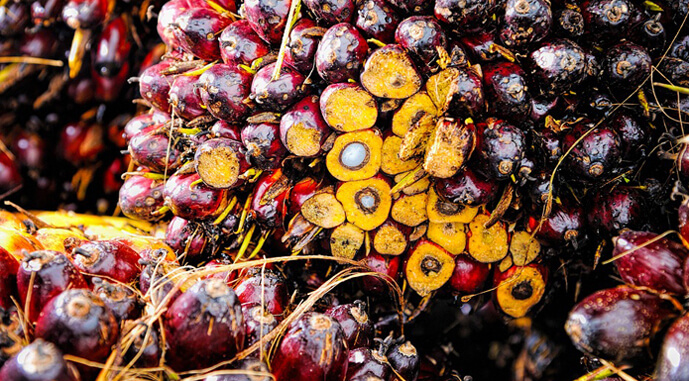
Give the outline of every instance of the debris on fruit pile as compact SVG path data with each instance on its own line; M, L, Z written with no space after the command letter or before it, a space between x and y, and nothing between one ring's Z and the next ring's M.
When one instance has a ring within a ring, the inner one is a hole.
M689 380L689 322L683 301L689 293L689 143L684 131L689 115L689 3L684 0L146 0L0 0L0 197L8 209L0 212L0 380L465 380ZM73 211L115 215L103 217Z

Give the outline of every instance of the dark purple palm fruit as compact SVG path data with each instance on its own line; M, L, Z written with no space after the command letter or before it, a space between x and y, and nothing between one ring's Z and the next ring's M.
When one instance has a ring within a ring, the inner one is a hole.
M246 125L241 132L241 140L246 148L245 157L257 168L263 170L273 169L279 167L286 155L287 151L280 138L280 125L277 123L265 122L267 123L251 123Z
M252 76L249 72L236 66L223 64L216 64L207 70L199 77L198 84L198 91L203 104L210 114L219 119L225 120L230 123L241 123L250 111L250 109L246 102L249 96L251 88Z
M145 167L156 173L173 172L182 164L182 153L171 140L167 131L154 128L153 129L141 132L130 139L128 146L128 150L131 158L135 164Z
M12 298L17 295L17 274L20 263L4 248L0 247L0 313L4 310L10 310L14 305Z
M178 116L188 120L192 120L207 113L203 106L197 87L199 75L187 75L183 74L175 77L170 88L169 95L169 102L172 107L172 112Z
M242 306L242 313L243 313L246 330L246 346L248 347L261 340L279 324L279 319L274 315L267 311L264 307L259 304L251 305ZM268 349L271 341L267 340L263 340L263 349Z
M540 47L529 54L530 67L533 75L533 82L546 92L555 95L561 94L582 82L586 77L586 53L575 43L569 40L563 39L555 39L544 44Z
M94 80L95 86L95 94L98 100L109 102L114 100L120 93L125 84L130 70L129 57L131 50L131 43L128 37L129 34L128 27L123 17L118 17L113 20L108 22L103 28L102 32L94 42L92 57L92 64L91 75Z
M405 341L402 336L397 343L392 345L388 350L385 356L387 357L389 364L394 371L391 380L394 381L409 380L413 381L417 379L420 368L420 357L414 345L409 341ZM396 377L395 374L399 374L402 378Z
M277 63L272 63L260 69L253 78L251 86L251 98L263 108L273 111L282 111L292 105L304 96L309 90L305 83L305 76L295 69L295 68L283 63L278 78L273 80L274 73Z
M304 157L314 157L318 155L322 152L322 148L327 138L332 132L324 120L320 109L319 99L316 95L305 97L286 112L282 117L280 121L280 139L285 148L291 153L297 156Z
M105 304L112 312L118 323L123 321L136 319L140 314L140 303L135 293L128 287L123 284L109 282L101 278L95 277L92 279L93 287L93 291Z
M202 183L191 185L201 178L195 173L193 174L173 175L166 181L163 192L165 200L165 205L168 206L174 215L189 220L204 220L212 218L216 216L222 212L227 203L227 190L211 188Z
M537 214L529 217L528 224L529 231L533 232L534 230L538 229L536 236L540 241L550 246L555 246L570 243L576 244L580 240L584 238L585 228L585 217L582 208L573 202L569 201L563 199L561 203L553 203L552 209L549 214L543 220L541 225L541 210L537 209Z
M589 355L606 359L612 361L616 364L635 363L648 359L649 345L655 334L661 329L668 319L674 318L676 314L669 303L657 295L626 286L597 291L578 303L570 312L565 329L577 349Z
M212 61L220 59L220 50L218 42L218 37L224 28L231 23L231 19L209 8L200 8L192 7L183 13L175 20L173 31L183 50L188 53L203 60Z
M170 48L174 50L181 49L181 44L174 30L177 28L176 23L180 16L188 10L190 6L186 0L170 0L163 5L158 12L157 25L157 31L163 42Z
M582 113L597 117L608 116L613 111L615 100L606 92L596 88L595 88L587 91L589 94L584 94L584 98L579 105Z
M486 31L481 31L471 35L463 36L459 39L461 45L469 56L471 62L483 63L497 60L503 57L495 47L499 45L496 39L495 32L488 30Z
M584 136L595 124L588 119L581 120L566 133L562 139L563 149L568 150L573 147L565 161L568 171L576 178L587 181L594 181L605 178L614 173L621 160L621 140L617 132L605 124L597 126L593 131Z
M531 177L533 177L531 182L527 182L525 187L523 188L530 200L534 208L542 210L543 206L545 206L549 198L550 182L552 172L549 170L540 170ZM553 198L557 197L557 186L553 186Z
M349 353L343 331L338 322L322 313L308 312L301 317L296 322L292 323L277 350L271 365L272 371L277 380L286 380L317 381L325 380L334 381L345 381L347 370Z
M657 56L663 53L667 46L666 31L664 26L657 17L653 17L634 27L631 38L636 43L646 48L652 56Z
M246 330L240 304L233 290L223 281L219 279L206 279L198 282L186 291L173 302L163 316L163 323L168 349L166 353L168 364L176 370L183 370L204 368L231 358L244 348Z
M103 22L107 18L108 4L107 0L68 0L62 8L62 18L72 29L89 29L94 27Z
M246 371L246 374L242 374L243 372L232 374L221 374L209 376L204 379L204 381L269 381L276 380L271 376L271 372L265 362L255 358L245 358L247 359L240 360L235 368L239 370ZM259 374L260 371L263 375Z
M644 48L634 43L627 41L623 41L612 47L607 50L602 63L602 79L613 92L624 90L632 90L639 86L650 74L652 61L648 51Z
M677 58L681 59L685 61L689 61L689 34L688 36L678 37L675 41L670 48L668 55L670 57Z
M509 48L522 48L532 43L540 41L549 35L553 23L550 2L546 0L506 0L504 17L503 22L498 34L500 39L505 46Z
M244 3L244 14L246 19L257 34L266 41L272 44L280 44L285 29L292 0L246 0Z
M395 42L410 52L420 68L425 71L432 71L431 68L438 68L435 62L439 57L438 49L441 48L447 50L447 36L441 25L431 16L412 16L403 20L397 27L395 34Z
M516 64L508 62L500 62L486 65L483 69L484 91L486 95L489 107L489 111L497 116L516 121L521 121L526 119L530 115L531 109L531 97L528 91L526 78L526 74L522 68Z
M242 176L246 171L250 169L250 163L245 154L245 148L240 141L222 137L209 139L198 145L194 156L195 164L195 168L198 176L206 186L217 189L231 189L243 184L244 180Z
M486 107L483 86L483 74L479 65L474 65L467 68L452 68L448 69L457 73L456 77L452 77L452 83L450 86L450 94L448 94L449 102L448 110L449 114L458 118L469 116L478 116L484 113Z
M154 212L162 207L164 203L163 191L164 187L164 181L157 179L152 179L145 176L136 175L127 176L122 186L119 191L119 202L118 204L124 215L130 218L151 221L156 221L163 217L163 214L154 214Z
M363 259L364 263L370 270L378 273L382 276L386 276L388 281L394 282L398 282L400 277L399 273L400 265L400 256L381 255L373 251ZM361 286L363 291L376 295L386 295L389 290L389 285L379 277L368 276L361 279Z
M34 0L31 4L31 17L35 25L43 25L48 26L59 16L65 0Z
M373 325L366 311L367 306L363 301L357 300L352 303L335 306L328 309L325 314L329 316L338 322L342 328L347 342L348 348L352 349L362 347L367 347L371 345L373 337Z
M503 120L489 117L486 121L486 127L480 132L481 136L480 158L488 176L498 180L503 180L508 179L519 170L521 161L525 156L527 146L526 137L522 130Z
M23 348L13 357L5 363L0 371L0 380L15 381L77 381L81 379L77 371L64 360L62 352L53 343L45 341L41 339L37 339Z
M658 234L647 232L641 232L628 230L623 232L613 240L615 245L613 256L618 256L625 254L616 260L615 264L620 276L625 283L634 286L645 287L665 293L682 294L686 293L683 282L683 264L689 253L683 245L664 238L658 239Z
M264 306L268 312L280 318L287 307L289 303L289 298L286 281L280 273L272 270L265 270L258 268L252 268L244 278L237 283L235 291L239 300L243 306L258 304Z
M76 268L89 277L96 276L103 276L123 283L127 283L131 282L137 278L141 272L141 268L138 262L140 258L138 253L126 244L117 240L100 240L98 241L88 241L80 244L72 250L72 254L73 262Z
M671 57L665 57L658 65L658 70L662 73L664 78L669 82L677 86L689 86L689 75L687 74L689 71L689 62L679 59Z
M195 222L186 220L180 217L175 216L168 224L165 235L165 243L175 252L177 256L193 262L202 255L210 244L210 240L206 235L202 226Z
M537 124L543 122L548 115L557 115L563 107L565 103L561 97L548 94L541 94L533 97L531 103L532 103L530 119Z
M388 4L389 3L404 13L409 14L430 14L434 4L430 1L422 0L387 0Z
M241 141L241 127L236 124L232 124L222 120L218 120L210 127L211 137L222 138L226 138L237 141Z
M631 0L591 0L589 1L583 1L580 6L586 27L585 31L599 43L605 43L625 37L625 33L638 22L641 15Z
M355 21L355 25L369 37L386 43L390 43L394 41L395 33L395 29L400 22L400 18L396 10L389 5L383 0L364 0L358 6L358 15Z
M140 96L154 107L161 111L170 112L169 93L173 78L162 74L164 70L170 67L171 61L164 61L149 67L142 72L138 78Z
M441 179L436 179L435 188L439 196L451 202L469 206L477 206L486 204L494 200L498 195L500 184L493 178L487 178L478 172L467 167L452 177Z
M682 143L680 145L680 149L677 156L675 160L675 165L677 173L682 181L682 184L686 184L689 179L689 145Z
M369 48L365 38L361 34L353 25L346 23L339 23L329 28L323 36L316 52L315 60L318 73L326 82L331 83L347 82L349 80L358 80L360 71L361 71Z
M285 62L305 74L309 73L314 69L315 55L320 41L324 34L326 29L317 25L313 20L306 18L301 18L296 23L290 32L289 41L285 55Z
M614 235L625 229L637 229L641 227L645 221L644 208L644 197L638 189L631 187L619 186L612 189L599 191L595 194L587 212L588 216L588 221L591 227L609 235Z
M28 4L23 2L11 2L0 7L0 36L9 37L20 34L24 31L25 28L29 26L30 16L30 12Z
M255 60L264 56L270 52L270 45L263 41L259 36L252 28L249 21L242 19L231 23L223 30L218 39L220 46L220 53L224 63L231 66L244 65L250 66Z
M623 109L617 112L607 124L617 133L621 140L621 151L623 160L628 161L638 161L646 156L646 146L649 141L649 126L638 118L628 111Z
M687 345L689 334L689 315L685 314L673 322L664 337L662 346L656 364L655 373L653 379L657 381L676 381L689 379L689 363L687 360L689 357L689 346Z
M24 312L29 321L34 322L38 319L40 313L49 301L67 289L89 288L87 282L77 269L64 254L56 251L43 250L30 253L23 258L17 272L17 289L19 294L21 306L25 308ZM32 300L27 301L30 291Z
M583 16L580 10L573 7L564 7L557 9L553 9L553 33L562 37L572 39L577 39L585 33L585 25Z
M482 24L487 22L490 18L490 16L499 6L503 4L503 0L435 0L434 13L436 18L445 23L450 24L451 28L461 33L469 33L479 31Z
M350 349L347 370L347 380L351 380L363 376L374 376L384 380L387 380L392 372L387 359L384 355L379 354L378 350L372 350L366 347L360 347L356 348Z
M160 366L160 359L162 355L161 350L161 345L158 332L155 328L152 327L145 330L140 334L134 338L130 346L123 355L123 363L128 364L134 360L134 366L147 368Z
M108 308L103 301L90 291L83 289L70 289L63 292L49 302L44 308L36 325L35 336L54 343L66 354L77 356L92 361L101 362L107 358L117 340L119 332L119 326L113 314Z
M171 278L170 274L177 266L164 260L165 254L163 249L159 252L155 251L152 253L154 257L150 260L141 260L143 267L139 280L138 287L146 301L156 306L165 301L172 302L181 294L181 291L175 289L175 279Z

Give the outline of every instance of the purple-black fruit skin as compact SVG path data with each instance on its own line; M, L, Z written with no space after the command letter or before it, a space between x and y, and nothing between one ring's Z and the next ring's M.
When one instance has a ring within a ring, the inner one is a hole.
M96 275L104 276L123 283L128 283L134 281L140 274L141 268L138 262L140 258L137 252L127 245L117 240L102 240L100 241L92 241L83 243L73 250L72 254L75 267L90 277Z
M452 177L444 179L437 179L435 185L436 190L440 196L454 203L471 206L476 206L486 204L494 199L498 194L500 184L493 179L489 179L477 172L467 167Z
M315 55L320 41L326 29L317 26L313 20L306 18L300 18L290 32L290 37L285 56L285 62L291 65L304 74L309 74L314 68Z
M39 338L25 347L3 365L0 371L0 380L7 381L79 381L81 378L75 369L69 366L63 358L62 352L52 343L43 340Z
M510 120L519 121L525 120L530 114L531 110L531 97L529 93L526 78L526 74L522 68L516 64L508 62L500 62L486 65L483 69L484 90L487 98L490 110L498 116L506 118Z
M395 38L395 30L400 21L399 13L383 0L363 0L359 6L358 15L355 21L355 25L369 37L387 43L392 43Z
M176 253L178 257L184 254L187 260L201 256L209 243L209 241L200 225L189 221L175 215L169 223L166 229L165 239L165 243Z
M546 0L507 0L505 6L505 13L503 19L503 24L499 32L499 36L503 44L509 48L519 48L538 41L542 40L548 36L553 23L552 14L550 7L550 2Z
M162 207L164 202L163 193L164 183L160 180L149 179L143 176L134 175L126 178L119 192L119 205L124 215L130 218L151 221L155 221L160 219L163 215L154 215L153 212Z
M197 87L199 76L193 75L180 75L175 78L170 87L169 96L170 103L174 114L188 120L194 119L207 113L207 111L203 108L203 104L199 95Z
M186 52L206 61L213 61L221 58L218 41L218 37L223 29L231 22L231 20L209 8L197 8L193 7L188 10L179 16L176 22L177 27L173 31L180 43L180 47Z
M351 349L349 353L347 372L347 379L349 380L366 375L369 376L375 376L385 380L390 376L391 372L390 366L386 363L387 359L380 355L379 355L377 351L373 351L369 348L364 347L360 347L355 349Z
M275 123L259 123L257 124L248 124L242 130L241 134L242 142L247 149L246 156L254 166L262 170L268 170L276 168L280 166L287 152L287 150L280 140L280 125Z
M389 363L396 373L401 375L404 380L408 380L415 381L419 375L420 367L420 357L415 347L408 341L404 341L396 344L391 347L386 354ZM399 381L399 378L393 377L393 379Z
M271 44L279 44L286 26L288 15L292 0L246 0L244 3L245 16L256 33L263 39Z
M349 80L358 80L359 74L363 67L365 59L369 49L366 40L361 34L353 25L346 23L340 23L329 28L324 35L317 49L315 59L317 72L327 83L335 83L346 82Z
M139 94L154 107L161 111L168 112L170 111L170 104L168 98L170 88L173 78L161 74L161 72L169 67L172 62L164 61L149 67L142 72L139 77Z
M395 32L395 42L399 44L410 52L413 58L422 64L419 67L433 66L433 60L438 58L438 47L447 50L447 36L441 25L432 16L411 16L399 23Z
M352 17L356 14L356 5L354 0L304 0L304 3L307 7L314 15L317 21L327 26L331 26L340 23L348 23L352 21Z
M355 302L332 307L324 313L337 321L343 329L348 346L351 349L362 347L368 347L372 342L374 333L372 323L366 311L366 304L358 300Z
M220 53L224 63L228 65L236 66L241 64L251 66L252 62L257 59L264 56L270 52L270 45L261 39L251 27L249 21L245 20L237 20L226 27L221 34L218 40L220 44Z
M608 49L602 63L603 70L602 79L608 86L612 90L632 90L639 86L649 75L651 71L652 60L651 57L646 49L638 45L628 41L624 41Z
M592 0L581 3L581 10L586 27L586 34L599 41L606 42L624 37L624 34L638 21L640 14L633 3L628 0Z
M675 313L670 304L656 295L626 286L620 286L615 288L598 291L579 302L571 311L564 327L577 349L592 356L599 357L612 361L616 364L633 363L647 358L648 344L665 321L674 317Z
M588 221L591 227L607 234L614 235L625 229L637 229L641 227L645 219L643 212L644 208L644 197L637 189L621 186L608 190L603 190L593 195L592 206L588 211Z
M549 93L559 95L580 83L586 78L586 54L582 48L572 41L565 39L555 39L544 44L529 54L529 59L534 76L534 80L540 83L540 87Z
M659 353L653 380L660 381L680 381L689 379L689 315L685 314L673 323L665 335L663 344Z
M204 72L199 78L199 92L201 100L210 114L217 118L232 123L240 123L246 117L250 110L245 101L250 96L250 88L252 81L252 75L243 69L235 66L223 64L217 64Z
M128 151L132 160L137 164L145 167L156 173L161 173L166 170L173 171L179 167L182 153L175 145L170 143L170 140L166 132L150 131L143 131L130 139L128 147Z
M227 194L225 189L214 189L209 187L202 183L194 185L192 189L189 188L192 183L200 178L197 173L185 175L172 175L165 184L164 191L165 203L172 211L175 215L188 220L201 220L213 218L219 211L220 206L224 205L225 199Z
M525 157L527 144L524 132L520 129L505 121L493 118L489 118L486 123L486 127L481 133L481 146L479 150L482 161L488 176L498 180L504 180L510 178L519 168L521 160Z
M139 301L135 293L123 284L115 283L111 283L106 280L96 281L97 277L92 279L94 286L93 291L106 305L111 311L119 323L125 320L134 320L141 314Z
M278 318L268 312L259 304L250 305L242 306L242 313L243 313L246 330L246 341L245 346L248 347L259 341L276 327L279 323ZM264 340L264 345L269 346L271 341Z
M251 85L251 98L262 107L270 110L281 111L286 109L295 103L305 95L310 88L304 85L306 77L294 68L286 64L282 64L278 79L273 81L272 77L277 63L272 63L260 69L254 76Z
M501 0L436 0L434 7L434 14L437 19L444 23L449 24L451 28L461 33L469 33L479 31L482 25L490 19L489 15L505 2Z
M200 281L186 291L173 302L165 313L163 319L166 339L169 347L167 353L168 364L178 370L197 369L207 367L231 358L244 348L246 328L240 304L233 290L220 279L208 279Z
M621 162L621 140L616 131L606 125L601 125L589 132L594 123L583 119L564 135L562 141L564 150L572 149L565 162L568 170L572 175L584 180L593 181L605 178L614 172Z
M284 277L275 271L269 270L261 271L259 268L251 271L242 281L238 283L235 289L238 299L243 306L250 305L260 304L265 306L267 311L272 314L281 317L288 303L288 292Z
M544 221L535 236L543 243L550 246L565 244L569 242L575 242L583 237L586 228L585 217L581 206L570 201L563 200L561 204L553 203L552 211ZM534 229L539 226L540 214L540 210L537 218L531 217L529 222L530 228Z

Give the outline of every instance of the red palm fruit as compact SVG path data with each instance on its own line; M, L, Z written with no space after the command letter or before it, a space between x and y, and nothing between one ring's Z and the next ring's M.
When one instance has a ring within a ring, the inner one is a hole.
M119 332L119 326L114 316L102 300L88 290L80 289L71 289L63 292L50 301L44 308L36 325L35 336L54 343L66 354L77 356L87 360L99 362L105 360L112 350L112 346L116 343Z
M352 380L364 376L371 376L378 377L383 380L387 380L391 374L391 370L387 359L376 350L372 350L366 347L359 347L350 349L347 370L347 380Z
M373 38L386 43L390 43L394 41L396 27L400 22L400 18L395 9L382 0L365 0L358 5L358 15L355 22L356 27L365 33L369 38Z
M400 262L401 261L400 256L384 256L374 252L372 252L364 258L364 263L369 269L387 277L391 282L398 282L399 278ZM371 276L367 276L362 279L362 288L365 292L377 295L384 294L390 290L389 286L382 280L377 277Z
M251 85L251 98L262 107L266 109L277 111L281 111L286 109L295 103L305 95L309 90L305 83L305 76L294 68L286 64L281 65L279 77L275 80L272 79L277 63L271 63L258 71L254 76Z
M246 330L246 345L247 347L252 345L260 340L278 326L279 320L276 316L267 311L263 306L254 304L242 306L242 313L243 313ZM264 339L264 348L261 350L269 349L270 341Z
M280 317L289 303L289 297L286 282L283 276L278 272L271 270L264 270L256 268L248 271L247 275L236 284L235 291L240 302L243 306L258 304L264 306L267 312Z
M179 116L188 120L192 120L207 113L204 107L197 89L199 77L198 75L178 75L172 83L169 93L169 102L172 107L172 111Z
M276 0L272 1L266 0L248 0L244 2L244 10L246 19L257 34L266 41L272 44L276 44L280 43L285 29L292 0Z
M229 123L223 120L219 120L213 124L213 126L209 129L213 137L219 137L226 138L238 141L241 141L241 129L239 125Z
M420 357L414 345L409 341L400 340L400 341L389 348L385 356L387 357L390 367L395 370L392 373L391 381L416 380L418 376L420 368ZM396 376L398 373L402 378Z
M101 23L106 19L108 10L108 4L107 0L68 0L62 8L62 18L71 28L75 29L79 28L86 29L92 28Z
M223 211L228 202L228 194L226 189L219 189L211 188L202 183L195 184L200 178L198 174L172 175L165 184L163 193L165 200L165 205L169 207L174 215L189 220L204 220L216 217Z
M60 139L58 145L58 153L66 160L76 166L93 161L104 150L103 131L101 126L97 124L75 123L70 123L63 128L60 134Z
M526 78L526 74L522 68L516 64L508 62L500 62L492 64L486 65L483 69L484 88L488 101L490 111L501 117L516 121L521 121L527 118L531 112L531 97L528 91Z
M594 180L609 176L619 164L621 157L621 140L618 134L607 125L602 125L598 127L592 132L588 133L594 122L587 120L582 120L564 135L562 140L563 148L567 150L574 147L566 159L566 163L569 171L575 176L588 180ZM589 134L582 138L585 133ZM581 138L581 141L576 141Z
M348 348L352 349L362 347L367 347L371 345L374 333L372 324L366 311L367 306L363 301L357 300L352 303L330 307L325 313L339 323L343 330Z
M289 109L282 117L280 121L280 139L282 143L292 154L303 157L314 157L322 152L322 147L326 139L332 132L324 120L320 111L319 100L318 96L313 95L305 97Z
M552 12L550 8L550 2L546 0L507 0L505 4L505 13L502 25L499 34L501 41L508 47L513 48L519 48L541 40L548 36L553 22L552 17Z
M486 121L486 127L479 132L481 145L478 151L486 171L490 177L499 180L504 180L508 179L519 170L521 161L523 160L526 154L527 145L526 136L522 130L503 120L489 117Z
M103 174L102 179L103 189L106 194L111 194L118 193L124 183L121 176L126 170L129 162L128 158L124 157L116 157L107 167Z
M555 39L544 44L529 54L529 60L532 72L541 89L552 94L560 94L568 90L582 82L586 77L586 54L580 46L570 40L564 39Z
M289 192L287 215L290 219L301 211L302 205L319 191L321 184L312 177L306 177L293 185Z
M291 183L283 174L281 169L264 173L256 183L251 204L251 214L261 226L271 228L283 225L284 219L286 212L286 197L288 196Z
M689 349L686 338L689 336L689 315L686 314L674 321L665 335L661 349L658 355L658 358L653 379L657 381L670 381L685 380L689 378L689 364L687 361L689 354Z
M166 171L172 172L182 164L182 152L172 142L167 132L155 129L153 130L143 131L130 139L128 149L131 158L137 165L145 167L156 173L162 173Z
M210 243L210 241L200 224L175 216L168 224L165 235L165 242L176 254L178 258L184 258L188 261L194 261L194 259L201 257Z
M244 154L245 150L241 142L227 138L213 138L203 142L197 146L195 154L195 167L198 175L206 186L221 189L233 188L240 185L245 181L240 176L250 169L250 163Z
M623 281L629 285L645 287L662 292L680 294L685 294L685 288L683 282L683 265L685 260L689 255L689 251L680 244L664 238L658 239L658 235L654 233L626 230L613 240L615 245L613 256L628 253L615 261L616 267Z
M118 281L124 283L129 283L138 277L141 271L140 265L138 264L139 256L137 252L123 242L116 240L103 240L99 241L92 241L83 243L72 250L73 261L76 268L90 277L96 275L104 276Z
M352 21L352 18L356 11L356 2L352 0L346 0L342 1L338 0L304 0L304 3L319 22L329 26L339 23L348 23Z
M122 136L127 141L137 134L150 128L158 128L162 125L170 120L170 116L165 112L155 111L152 113L140 114L130 119L124 127ZM167 99L167 92L165 96Z
M173 302L163 316L163 324L168 347L167 356L168 364L177 370L197 369L207 367L232 357L244 348L245 334L246 330L240 304L233 290L220 279L206 279L198 282L186 291Z
M164 61L149 67L142 71L138 79L140 95L154 107L161 111L168 112L171 110L169 99L169 92L174 78L161 74L172 65L170 61Z
M575 242L583 237L585 229L585 223L582 208L578 205L568 201L564 200L561 204L553 203L553 207L550 213L543 221L539 229L540 214L529 217L528 226L531 231L538 229L536 236L540 241L548 245L554 245L563 244L569 242Z
M228 65L235 67L240 64L249 66L257 59L267 55L270 51L270 45L263 41L259 36L252 28L249 21L245 20L238 20L228 25L222 32L218 39L220 46L220 52L223 62Z
M8 153L3 151L4 152L0 152L0 192L4 193L13 189L19 186L23 183L22 177L19 168L18 163L9 156Z
M25 381L77 381L81 379L77 371L64 360L62 352L53 343L47 342L41 339L36 339L35 341L23 348L17 354L4 364L0 372L0 380Z
M603 60L603 68L602 79L612 90L633 90L643 82L650 75L652 60L647 50L638 45L628 41L624 41L606 50L606 54Z
M434 13L436 18L445 23L450 24L453 29L464 32L471 32L478 29L480 25L488 20L491 13L504 3L497 0L436 0L434 8Z
M169 274L178 266L164 261L158 258L148 261L142 261L143 267L138 284L140 290L145 299L155 305L159 304L166 299L170 302L174 301L182 292L176 289L173 295L168 295L173 292L175 285L175 280L171 279Z
M591 227L612 235L624 229L639 229L645 221L643 212L644 208L644 198L640 191L632 187L619 186L607 191L598 192L594 195L592 206L588 211L588 221Z
M481 291L490 273L490 264L479 262L467 255L459 255L455 257L455 267L448 284L453 293L464 294L472 294Z
M165 44L172 49L181 49L181 43L175 33L176 23L180 16L189 9L189 3L185 0L169 0L160 9L158 13L157 28L157 32Z
M51 32L49 28L43 28L33 32L27 31L22 37L19 47L20 53L26 56L48 58L54 56L59 48L59 41L55 33Z
M347 361L349 353L344 335L341 327L335 320L323 314L312 312L305 314L290 326L279 346L271 364L273 373L278 381L298 379L304 381L328 380L337 381L345 381L347 369Z
M164 188L164 184L162 180L152 179L145 176L137 175L127 177L119 192L119 205L124 215L131 218L152 221L159 220L164 215L152 213L163 206L164 202L163 192Z
M685 246L689 245L689 198L685 198L682 202L678 209L678 227L680 239L681 239Z
M43 250L30 253L23 258L17 272L17 288L19 293L21 306L26 306L24 312L30 321L35 322L44 307L53 298L68 289L88 288L87 282L78 270L63 253L54 251ZM31 291L31 301L26 301Z
M495 268L493 282L495 288L494 297L495 304L499 307L502 312L513 318L520 318L525 316L534 309L535 306L540 303L545 293L548 280L548 268L540 264L532 263L526 266L513 266L502 273L498 267Z
M249 97L252 78L250 73L233 65L217 64L207 70L200 76L198 81L200 98L210 114L217 118L232 123L240 123L250 110L248 105L244 101Z
M131 48L131 44L128 38L128 30L123 17L118 17L111 21L105 25L101 34L96 41L92 59L93 64L92 71L92 77L94 78L96 87L96 97L100 100L107 102L114 100L119 94L129 74L129 55Z
M242 128L240 137L243 144L246 148L246 156L251 163L257 168L264 170L276 168L280 166L287 152L285 147L280 140L280 124L267 122L265 123L248 124Z
M13 3L6 4L0 8L0 36L9 37L21 34L29 24L30 18L30 11L27 3L17 2L11 2Z
M105 304L111 311L118 323L127 320L135 320L140 314L140 308L139 301L135 293L128 287L122 284L114 283L109 282L100 278L96 277L92 279L93 286L93 291Z
M294 67L302 73L310 73L314 67L315 54L319 43L326 30L327 29L317 26L313 20L306 18L299 19L290 32L290 37L285 56L285 62Z
M65 0L36 0L31 3L31 17L35 24L49 24L53 21L59 16Z
M346 23L339 23L329 28L324 35L318 47L315 58L316 68L319 75L328 83L335 83L346 82L349 80L358 80L359 73L363 67L364 61L368 52L368 44L365 39L361 34L353 25Z
M578 303L570 312L565 329L576 348L589 355L606 359L618 364L635 363L647 358L650 342L668 319L674 318L676 315L669 303L656 295L626 286L597 291Z
M15 306L11 298L17 294L17 274L19 267L19 262L10 253L0 246L0 309L8 310Z
M436 66L434 60L438 59L438 47L447 50L447 36L441 25L431 16L411 16L399 23L395 32L395 42L410 52L413 58L419 63L419 67L423 68Z
M499 183L494 179L490 179L469 168L465 168L452 177L440 179L436 179L435 188L439 196L454 203L470 206L477 206L486 204L492 201L498 195Z
M180 47L186 52L194 56L207 61L212 61L220 58L220 51L218 41L218 37L224 28L231 23L231 19L208 8L197 8L192 6L190 9L179 15L175 22L173 30Z

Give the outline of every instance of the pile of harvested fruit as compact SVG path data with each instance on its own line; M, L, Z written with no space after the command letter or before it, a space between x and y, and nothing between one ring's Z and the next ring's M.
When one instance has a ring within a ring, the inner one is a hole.
M148 0L0 0L0 186L0 290L0 381L9 380L334 380L640 380L689 380L689 318L684 308L689 289L689 138L684 129L689 115L689 2L684 0Z

